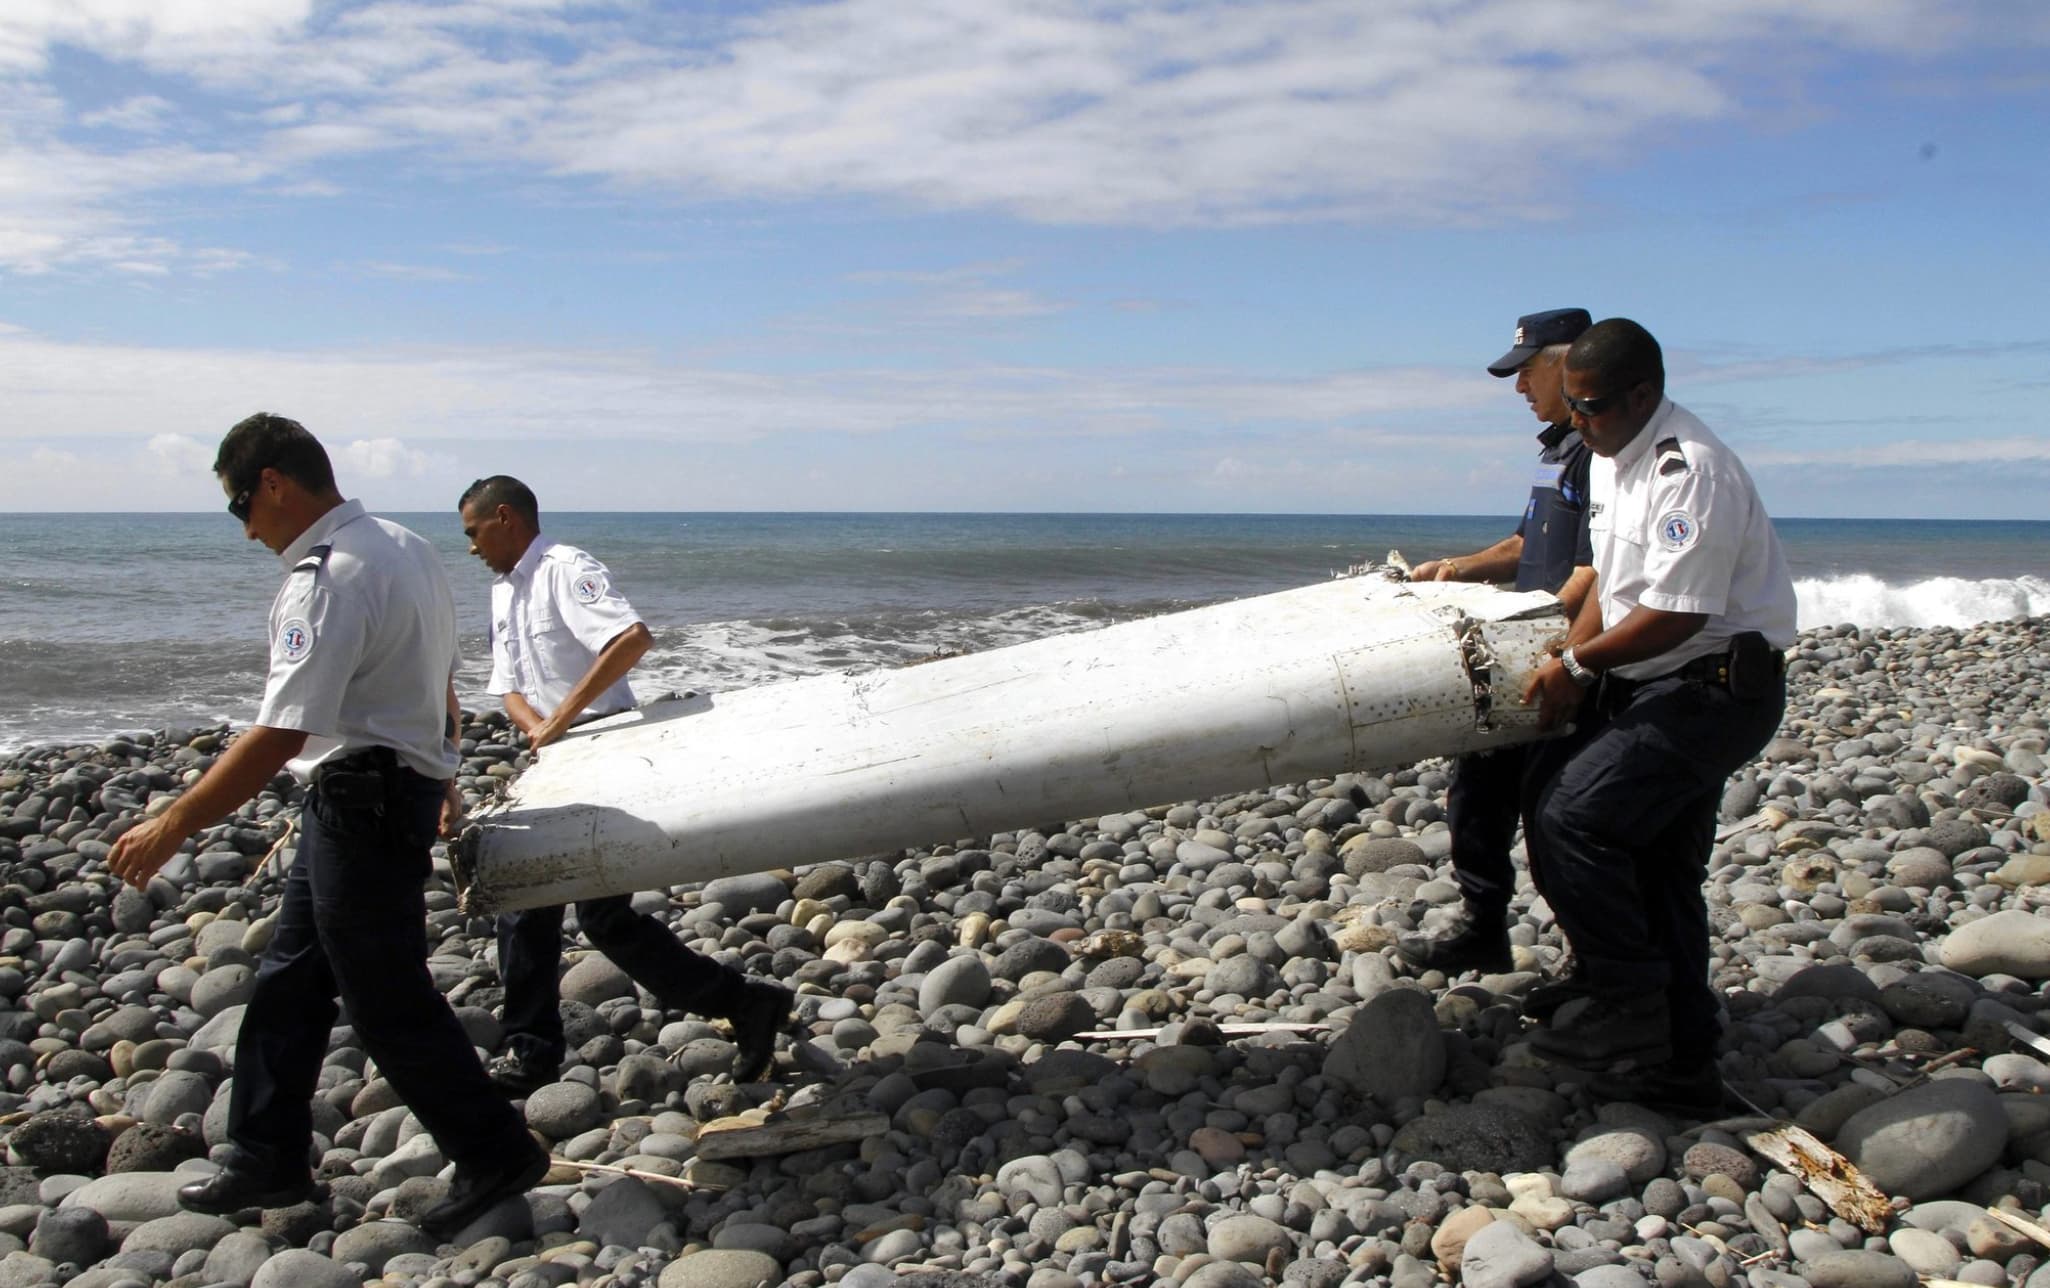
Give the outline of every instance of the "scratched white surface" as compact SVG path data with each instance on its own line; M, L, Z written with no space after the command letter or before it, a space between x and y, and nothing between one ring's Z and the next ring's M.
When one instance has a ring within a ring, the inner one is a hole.
M1552 597L1457 584L1402 585L1371 574L887 672L813 677L661 705L595 724L546 749L465 849L465 904L477 912L549 904L848 857L1452 754L1534 738L1535 713L1520 708L1521 689L1563 620ZM1476 628L1492 656L1488 728L1478 727L1475 686L1462 659L1462 632Z

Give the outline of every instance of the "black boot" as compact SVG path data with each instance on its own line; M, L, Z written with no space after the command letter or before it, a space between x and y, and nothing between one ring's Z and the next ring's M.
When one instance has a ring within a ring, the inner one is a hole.
M528 1049L516 1047L508 1049L492 1059L486 1069L487 1075L493 1084L510 1096L521 1097L556 1080L560 1071L561 1059L537 1055Z
M1579 972L1577 960L1559 978L1539 982L1525 994L1522 1004L1522 1012L1526 1017L1541 1022L1549 1021L1553 1015L1570 1002L1593 995L1592 985Z
M418 1227L436 1238L448 1239L501 1202L524 1193L544 1176L551 1165L549 1156L529 1142L525 1151L494 1164L478 1167L457 1164L446 1198L419 1218Z
M1602 1075L1589 1082L1589 1090L1597 1099L1628 1102L1694 1119L1703 1119L1719 1115L1728 1103L1719 1071L1712 1059L1675 1059L1662 1064L1630 1072Z
M1437 970L1451 976L1470 970L1497 973L1512 970L1511 949L1507 934L1505 909L1478 909L1469 903L1463 915L1448 930L1431 935L1404 936L1398 940L1397 951L1404 961L1416 970Z
M728 1016L737 1050L732 1076L737 1084L757 1081L766 1073L773 1059L776 1036L790 1024L794 1003L794 995L780 986L763 981L751 980L743 985L740 999Z
M1641 1070L1671 1059L1670 1017L1663 991L1657 993L1623 996L1593 995L1556 1014L1551 1025L1536 1032L1532 1044L1540 1053L1557 1062L1593 1072L1622 1072L1625 1068Z

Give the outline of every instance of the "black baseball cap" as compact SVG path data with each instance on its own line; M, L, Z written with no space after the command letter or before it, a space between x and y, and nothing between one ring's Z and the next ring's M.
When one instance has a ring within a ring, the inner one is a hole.
M1556 344L1570 344L1592 325L1591 315L1584 309L1571 308L1545 311L1519 317L1511 350L1487 368L1491 375L1503 378L1512 375L1529 359L1544 348Z

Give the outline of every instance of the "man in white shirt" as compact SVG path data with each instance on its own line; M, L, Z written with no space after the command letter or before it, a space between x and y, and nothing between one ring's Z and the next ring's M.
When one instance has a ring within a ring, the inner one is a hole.
M237 424L223 439L214 467L245 534L277 552L288 572L271 609L269 673L257 720L171 808L118 838L108 866L131 886L143 887L189 836L251 798L288 764L308 781L297 849L237 1040L227 1132L233 1147L223 1168L178 1190L184 1207L215 1214L295 1204L310 1196L311 1100L340 999L365 1050L456 1167L447 1199L421 1217L421 1227L445 1238L540 1180L549 1163L501 1096L494 1094L469 1040L427 971L423 888L436 829L449 830L461 808L453 792L456 635L453 603L439 556L428 542L340 497L325 450L302 425L262 412Z
M577 722L630 710L635 703L625 677L653 641L648 629L611 581L607 568L585 552L542 536L536 497L520 480L501 475L475 481L459 500L459 513L473 552L498 574L492 588L490 629L492 672L488 687L538 753ZM788 1023L793 999L789 991L691 951L655 919L633 909L628 895L578 901L577 922L590 942L667 1007L727 1018L734 1030L736 1081L751 1081L763 1075L772 1059L775 1035ZM504 986L505 1048L489 1067L492 1080L509 1092L521 1095L555 1079L567 1051L558 1005L563 909L560 905L505 914L498 919L499 968Z
M1546 727L1575 719L1576 733L1541 750L1526 814L1527 846L1546 874L1546 894L1575 953L1577 975L1589 998L1559 1011L1533 1044L1553 1059L1595 1072L1596 1094L1708 1113L1723 1099L1715 1060L1721 1020L1708 980L1708 923L1701 889L1724 781L1771 739L1785 704L1784 650L1795 638L1795 596L1786 560L1750 477L1739 459L1694 416L1665 397L1662 352L1648 331L1625 318L1592 326L1567 352L1563 390L1576 427L1595 455L1590 481L1590 525L1597 581L1561 655L1540 668L1525 699L1540 702Z

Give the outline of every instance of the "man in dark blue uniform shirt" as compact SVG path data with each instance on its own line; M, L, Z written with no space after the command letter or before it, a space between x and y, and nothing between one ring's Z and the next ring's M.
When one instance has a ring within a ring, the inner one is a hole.
M1518 591L1546 590L1558 595L1571 621L1594 580L1586 501L1591 453L1574 430L1561 392L1563 359L1568 347L1592 322L1585 309L1558 309L1520 317L1511 349L1487 369L1496 377L1516 376L1516 386L1542 424L1539 460L1523 516L1514 533L1484 550L1458 557L1431 560L1412 570L1415 580L1511 582ZM1506 911L1515 886L1510 850L1517 826L1522 781L1529 758L1525 748L1513 747L1460 757L1447 795L1454 875L1463 897L1462 915L1443 933L1403 937L1397 950L1413 967L1454 973L1471 969L1505 971L1511 968ZM1542 1009L1551 989L1535 1001Z

